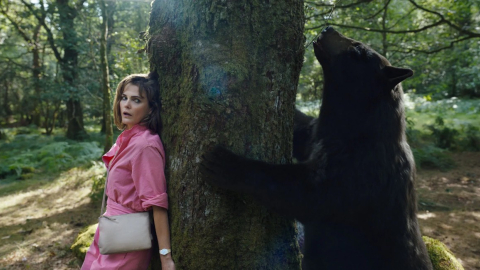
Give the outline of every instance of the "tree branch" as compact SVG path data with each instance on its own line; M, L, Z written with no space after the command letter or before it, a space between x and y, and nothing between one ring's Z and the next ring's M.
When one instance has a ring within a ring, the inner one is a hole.
M447 24L451 27L463 34L473 37L480 37L480 33L477 33L466 30L459 26L446 19L445 18L441 13L431 10L428 9L418 4L413 0L408 0L409 2L417 8L425 12L433 14L440 18L440 22L441 21Z
M309 1L305 1L305 3L319 7L333 7L342 9L347 8L348 8L362 4L371 2L374 0L358 0L360 1L344 5L328 4L322 4L314 2Z
M394 27L398 24L401 23L399 22L410 16L412 12L413 13L415 10L416 9L412 9L403 16L397 20L397 21L390 25L389 29L390 27L390 29Z
M451 47L455 43L468 39L475 38L480 38L480 33L469 31L457 25L451 21L447 19L440 13L436 11L431 10L420 5L415 2L415 0L407 0L417 9L434 15L439 18L439 20L429 25L425 26L421 28L409 30L389 30L394 26L401 20L405 18L402 18L398 21L392 26L388 29L375 29L367 27L356 26L330 23L330 25L353 29L355 29L372 32L395 34L399 34L418 33L441 25L445 24L459 32L461 34L467 36L461 39L452 41L450 45L442 48L438 50L443 50ZM338 6L335 8L345 8L362 3L370 1L360 1L355 3L347 5L342 6ZM305 30L312 30L324 27L323 23L322 25L312 26L314 27L305 28ZM334 6L331 4L316 4L318 6ZM374 17L380 13L385 7L381 9L375 14L369 17ZM316 14L309 17L312 18L317 16L326 15L322 14L318 15ZM424 52L426 53L431 51L423 51L419 50L420 52ZM413 12L415 9L412 9L409 13ZM437 51L437 49L431 52L433 53ZM313 4L312 2L306 2Z
M346 9L355 6L360 5L366 3L372 2L374 0L360 0L357 2L353 3L344 5L328 4L321 4L314 2L306 1L305 3L318 7L328 7L338 9ZM331 13L332 11L330 10L323 13L317 14L312 15L308 17L306 17L307 20L312 18L321 17Z
M45 21L45 17L43 5L42 6L42 17L40 17L34 9L32 4L26 3L25 0L20 0L32 13L37 19L47 33L47 38L49 42L50 46L53 51L56 58L58 62L63 62L63 59L55 44L53 34L50 28L46 25ZM43 0L41 3L43 4Z
M421 50L413 48L409 48L406 50L392 50L390 51L408 54L412 52L416 52L426 54L434 54L447 49L453 48L454 44L473 38L475 37L468 36L463 38L452 41L450 43L448 46L441 47L433 50ZM395 44L392 44L392 46L395 46Z
M31 66L25 65L24 65L20 63L14 62L16 61L12 58L8 57L2 57L2 59L6 60L6 62L14 64L14 65L19 67L23 69L31 70L32 68ZM17 59L22 56L26 54L28 54L29 53L25 53L16 57Z
M18 32L23 38L26 42L30 43L32 42L30 37L28 37L28 36L18 23L13 20L14 19L10 17L5 10L2 9L0 12L2 14L8 19Z
M330 23L330 25L353 29L355 29L372 32L385 33L397 34L416 33L421 32L426 30L446 23L445 21L439 21L437 22L432 24L418 29L408 30L390 30L374 29L366 27L355 26L347 25L340 24ZM323 27L321 26L313 26L315 27L305 28L305 30L312 30L317 29Z
M368 20L373 18L377 16L383 11L387 8L391 1L392 0L388 0L384 6L382 8L372 15L365 18L365 20Z

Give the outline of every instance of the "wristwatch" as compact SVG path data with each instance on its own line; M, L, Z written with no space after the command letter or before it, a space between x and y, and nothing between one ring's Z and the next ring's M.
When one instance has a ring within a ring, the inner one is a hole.
M159 251L160 255L166 255L170 253L171 251L171 249L162 249L160 250Z

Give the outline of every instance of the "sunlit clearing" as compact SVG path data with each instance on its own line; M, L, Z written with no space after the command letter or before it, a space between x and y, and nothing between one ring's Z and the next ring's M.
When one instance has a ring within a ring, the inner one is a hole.
M91 180L95 175L102 174L104 170L101 164L98 163L87 170L78 168L72 169L62 174L50 184L40 189L0 197L0 227L22 224L29 220L48 217L74 208L87 203L91 200L88 195L90 193L92 184Z
M421 214L417 214L417 217L420 219L427 220L427 219L436 217L436 214L428 212Z

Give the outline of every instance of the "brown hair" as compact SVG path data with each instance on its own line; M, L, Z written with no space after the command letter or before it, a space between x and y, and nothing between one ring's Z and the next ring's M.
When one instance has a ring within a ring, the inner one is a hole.
M122 123L122 117L119 105L125 88L128 84L136 85L139 89L139 94L142 96L146 96L151 112L146 118L142 120L140 124L146 126L153 134L159 134L162 128L162 124L160 114L161 108L160 93L158 85L157 76L156 72L152 72L148 74L133 74L126 77L118 84L115 95L113 113L114 111L114 122L118 129L122 130L125 129L126 125Z

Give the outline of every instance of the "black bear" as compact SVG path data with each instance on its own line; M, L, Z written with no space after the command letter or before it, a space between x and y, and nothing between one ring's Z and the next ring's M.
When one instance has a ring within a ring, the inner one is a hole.
M329 26L314 43L315 54L323 69L324 77L323 99L318 120L310 118L297 111L296 118L294 154L299 163L282 165L247 159L237 155L219 146L204 155L200 169L204 179L220 187L249 194L266 206L281 213L297 219L304 224L305 236L303 269L352 270L416 270L433 269L419 229L416 213L416 200L414 188L415 166L410 148L406 141L404 107L402 99L404 93L399 83L413 74L412 70L394 67L382 56L364 44L344 36Z

